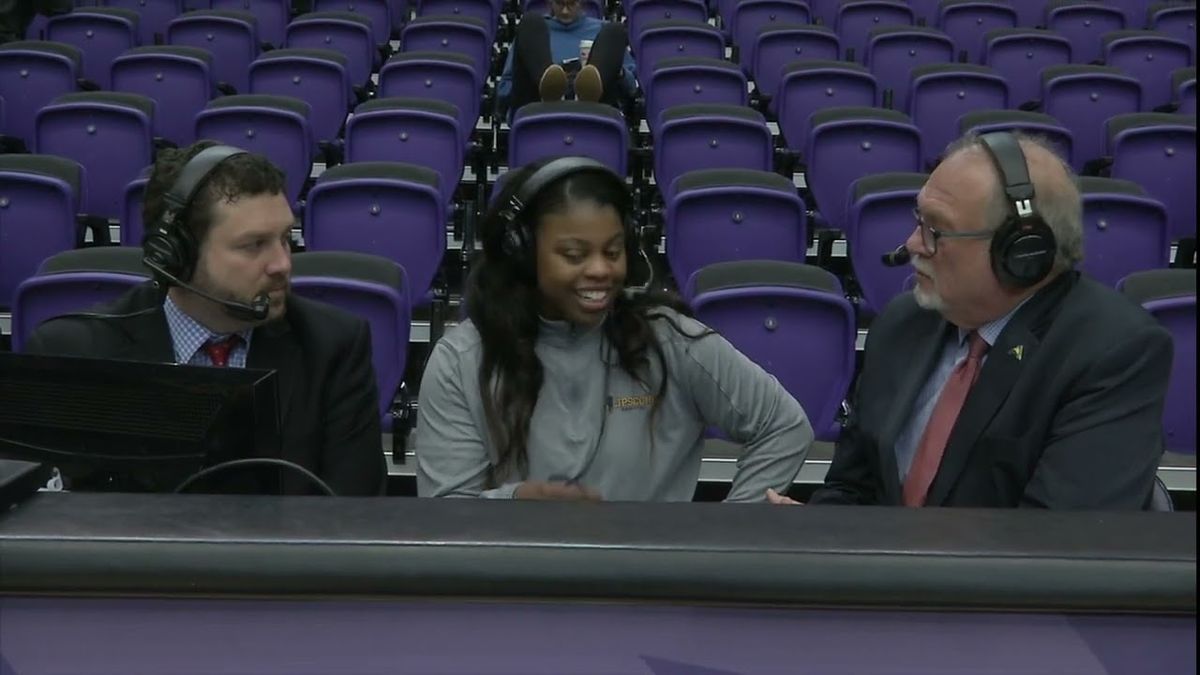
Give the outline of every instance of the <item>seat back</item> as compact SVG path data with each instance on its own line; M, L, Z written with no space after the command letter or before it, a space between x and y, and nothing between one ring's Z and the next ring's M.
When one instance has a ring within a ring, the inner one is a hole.
M965 55L965 61L969 63L980 63L983 57L986 34L992 30L1017 27L1018 21L1016 10L1006 2L1000 2L989 0L942 0L939 8L938 27L952 37L961 55Z
M781 132L788 148L795 152L802 152L806 144L810 118L813 113L828 108L846 106L874 106L878 98L878 84L874 76L861 65L840 61L809 60L792 63L784 67L778 96L775 101Z
M122 214L120 218L120 243L124 246L141 246L145 235L144 222L142 216L145 189L149 181L149 176L153 167L148 165L138 176L126 186L122 204Z
M336 166L326 170L318 179L309 194L304 214L304 235L309 251L348 251L382 256L401 265L407 274L414 306L424 306L446 248L446 227L445 210L436 173L427 168L392 162L363 162Z
M393 56L382 68L379 78L378 96L386 98L395 97L435 99L454 105L458 111L458 121L464 149L479 117L480 97L477 76L469 58L463 55L440 52L407 52Z
M457 110L450 104L429 99L383 98L360 104L347 124L345 138L345 158L347 162L382 161L407 163L432 169L438 174L440 187L447 205L452 201L464 169L463 155L457 118Z
M741 0L735 5L732 26L733 44L738 45L739 62L745 73L750 74L754 56L754 50L757 36L762 29L775 25L786 25L807 24L810 20L808 6L801 0Z
M110 65L115 58L127 50L139 45L138 17L135 12L121 9L88 7L76 9L69 13L52 17L47 23L46 32L47 40L74 45L83 53L83 76L94 82L102 89L109 89L111 84Z
M629 44L632 46L638 44L638 38L647 25L656 21L681 21L697 23L704 23L707 19L707 8L702 0L636 0L625 5Z
M1152 4L1148 11L1149 19L1147 26L1151 29L1180 40L1190 45L1194 60L1196 47L1196 8L1194 4L1178 4L1174 2L1160 2Z
M869 32L865 62L881 88L880 103L886 92L892 92L892 110L908 111L907 95L912 70L923 65L948 63L954 61L955 47L949 36L935 29L917 26L888 26L873 29Z
M431 51L465 55L471 58L475 75L476 91L481 87L491 69L491 56L492 42L481 22L466 17L444 16L420 17L409 23L404 29L401 39L404 52L419 51Z
M663 112L658 132L654 141L655 152L654 161L655 180L665 199L674 191L673 182L685 173L700 169L733 168L769 171L773 168L773 147L770 130L761 114L749 108L714 104L700 104L671 108Z
M642 82L648 82L658 62L666 58L693 57L720 59L724 57L724 40L717 29L705 23L673 20L668 21L657 21L647 24L638 37L637 52L638 79Z
M71 45L38 41L18 41L0 45L0 90L5 98L6 114L5 134L21 140L27 147L32 147L34 138L34 122L37 111L61 95L78 90L77 79L82 77L81 65L82 51Z
M756 39L751 70L757 91L770 98L769 111L775 112L779 88L785 66L794 61L812 59L836 61L840 58L841 46L836 33L824 26L784 25L775 24L761 29Z
M1166 205L1172 239L1191 238L1196 236L1196 154L1195 117L1154 113L1139 113L1117 116L1107 121L1110 153L1113 159L1110 176L1133 181L1139 185L1152 197Z
M1174 344L1174 354L1164 409L1164 432L1166 448L1173 452L1191 454L1196 452L1196 292L1196 270L1170 269L1136 273L1125 279L1121 286L1125 294L1145 307L1171 334Z
M1107 151L1107 139L1103 121L1117 115L1139 112L1141 105L1142 94L1141 84L1135 79L1115 68L1090 65L1051 66L1042 71L1042 110L1062 123L1073 135L1073 151L1072 164L1079 172L1087 162L1104 156Z
M480 21L490 38L495 38L499 20L500 8L491 0L417 0L416 17L441 16L470 17Z
M1170 242L1166 209L1161 202L1148 197L1140 186L1129 181L1096 177L1082 177L1078 179L1081 194L1085 258L1078 267L1103 283L1115 287L1120 280L1138 271L1167 267Z
M1126 26L1124 13L1119 8L1094 0L1050 0L1046 7L1046 28L1064 37L1071 43L1073 61L1078 64L1090 64L1103 58L1101 36L1109 32L1123 30Z
M207 50L212 54L212 74L218 83L225 83L241 94L249 92L248 65L258 56L260 49L255 15L245 12L228 10L210 11L200 10L183 14L170 22L167 31L167 42L172 45L189 46Z
M619 175L626 176L629 145L628 129L620 112L604 103L569 102L533 103L522 107L514 116L510 131L508 149L508 167L523 166L542 159L563 156L583 156L592 158L610 167Z
M699 269L714 263L739 260L780 260L798 263L804 262L808 241L805 207L791 181L771 172L740 169L708 169L685 173L679 179L667 205L664 229L668 266L680 287Z
M310 124L316 140L329 143L338 138L348 115L352 97L352 86L346 69L347 59L335 51L324 49L299 49L285 48L264 53L251 63L249 73L250 93L293 97L305 101L311 108Z
M119 218L124 187L147 165L153 161L153 121L155 117L154 102L149 98L135 94L111 92L82 92L61 96L37 114L34 150L39 153L55 155L72 159L84 167L87 187L80 207L84 213L105 218Z
M276 48L284 46L287 25L290 20L292 0L211 0L211 10L230 10L248 12L254 15L257 21L257 34L260 41Z
M646 119L652 131L656 129L662 111L675 106L708 103L744 106L748 101L746 77L736 65L724 60L693 58L673 58L660 61L646 89Z
M310 124L311 109L307 103L293 97L260 95L238 95L223 97L213 100L195 117L196 138L217 140L265 156L285 173L288 199L294 205L300 198L305 182L311 173L313 153L313 135Z
M893 25L911 25L915 23L912 8L903 2L895 0L843 0L837 14L836 27L843 50L843 58L861 63L865 62L865 54L870 31L877 28Z
M947 146L957 137L957 119L963 115L978 110L1006 108L1009 104L1008 85L1004 78L987 66L954 63L950 64L933 64L913 69L908 101L910 118L922 133L922 160L925 167L934 166Z
M844 229L851 265L863 297L862 310L879 313L896 296L905 290L904 283L911 271L910 267L889 267L882 264L881 253L892 249L910 235L915 225L912 212L919 192L928 178L928 174L909 172L885 172L864 177L851 184L848 197L849 210Z
M1174 96L1171 90L1171 73L1176 69L1192 65L1192 48L1185 42L1155 31L1125 30L1103 35L1104 60L1107 65L1116 67L1140 81L1142 85L1142 111L1149 111L1172 102Z
M378 45L386 45L391 35L392 27L391 8L386 0L312 0L312 10L319 12L352 12L360 14L370 21L374 43Z
M392 260L379 256L358 253L327 251L314 251L295 254L292 261L292 291L298 295L334 305L367 321L370 327L372 363L379 392L380 413L384 429L391 431L389 411L403 380L406 368L411 326L411 302L406 272L402 266Z
M1005 78L1009 85L1010 98L1014 107L1039 99L1041 92L1041 73L1046 67L1071 64L1071 44L1066 38L1047 31L1028 28L990 30L985 36L983 62L993 68Z
M28 339L40 324L50 319L67 313L87 311L96 305L112 302L132 288L147 281L147 277L128 273L78 271L32 276L21 283L14 294L12 318L13 322L12 342L14 351L21 351Z
M77 235L75 220L77 199L76 188L82 181L80 166L69 160L54 157L44 158L28 155L2 155L0 159L0 200L5 204L0 210L0 291L0 307L10 308L14 293L20 283L35 273L41 261L52 254L76 247ZM50 170L43 170L42 164L50 164Z
M168 46L144 46L127 51L112 63L112 90L143 95L154 100L156 104L154 135L167 139L181 148L194 142L194 117L212 99L213 83L211 68L211 55L205 50L190 47Z
M811 129L804 154L808 169L808 183L818 207L830 227L844 229L848 190L855 181L867 175L896 171L921 171L921 134L906 115L895 111L852 107L828 109L814 113L810 119Z
M343 54L347 60L347 70L353 86L362 86L367 83L378 58L370 23L364 16L349 12L317 12L301 15L286 26L285 46L291 48L314 49L331 49Z
M166 31L169 21L184 12L182 0L103 0L100 4L107 7L129 10L138 13L138 37L141 45L153 45L162 43L165 39Z
M1070 161L1074 154L1074 139L1072 133L1054 118L1042 113L1013 110L981 110L968 113L959 118L957 128L960 135L972 131L981 134L997 131L1021 131L1031 135L1043 137L1065 161Z
M806 413L818 440L834 441L839 433L838 415L854 372L855 327L853 310L844 297L836 278L827 271L810 266L772 261L718 263L698 272L694 281L695 294L691 302L698 319L719 333L741 352L777 379L787 392L797 399Z

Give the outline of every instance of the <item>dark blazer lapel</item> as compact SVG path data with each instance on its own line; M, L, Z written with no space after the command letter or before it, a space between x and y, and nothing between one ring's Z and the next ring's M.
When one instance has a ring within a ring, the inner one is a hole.
M118 320L117 324L123 333L124 342L113 346L111 357L115 359L171 363L176 362L173 343L162 305L164 298L162 293L149 283L136 288L118 302L104 311L114 314L131 314L154 308L154 311Z
M280 320L255 328L251 338L250 350L247 356L246 368L277 371L276 377L279 400L280 423L286 425L293 402L298 393L298 380L302 373L303 363L302 351L287 321Z
M1016 312L991 348L975 385L971 390L952 431L937 474L930 488L926 502L929 505L939 505L945 500L978 445L978 440L1007 398L1023 371L1025 364L1032 361L1040 344L1040 336L1044 335L1058 308L1077 276L1069 271L1062 278L1048 285Z
M936 329L912 331L908 336L912 343L899 346L893 353L897 355L897 374L894 380L899 386L891 400L890 414L881 430L878 450L885 494L884 503L899 503L901 496L901 488L896 460L895 445L897 438L911 417L916 398L929 377L945 345L947 332L952 326L938 316L933 323ZM932 318L938 315L929 313Z

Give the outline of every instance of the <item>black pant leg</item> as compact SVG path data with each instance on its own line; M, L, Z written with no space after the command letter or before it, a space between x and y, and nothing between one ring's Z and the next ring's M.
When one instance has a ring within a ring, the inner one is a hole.
M513 51L512 70L512 87L510 99L510 109L514 112L527 103L540 101L539 86L542 75L553 62L550 47L549 31L544 17L528 13L520 21L511 47Z
M615 105L619 103L620 82L622 75L622 67L628 44L628 37L625 27L621 24L613 22L606 22L595 39L588 58L588 64L596 67L600 74L603 85L603 102Z

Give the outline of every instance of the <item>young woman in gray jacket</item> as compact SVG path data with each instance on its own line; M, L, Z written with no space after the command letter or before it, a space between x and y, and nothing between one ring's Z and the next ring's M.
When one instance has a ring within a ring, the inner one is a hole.
M784 492L798 474L814 436L804 411L779 382L690 315L674 295L626 289L627 267L640 251L628 219L633 209L625 182L599 162L571 156L529 166L511 176L481 225L483 252L469 278L465 294L467 319L434 346L420 386L416 447L418 492L420 496L685 501L692 499L700 469L705 429L714 426L743 446L728 501L763 501L769 488Z

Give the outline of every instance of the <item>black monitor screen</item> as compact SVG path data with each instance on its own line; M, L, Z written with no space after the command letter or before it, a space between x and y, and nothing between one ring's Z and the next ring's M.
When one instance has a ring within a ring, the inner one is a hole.
M279 405L274 371L269 371L7 353L0 353L0 456L42 462L58 467L72 490L171 491L201 468L240 458L280 456ZM214 478L196 491L277 493L278 471L254 470Z

